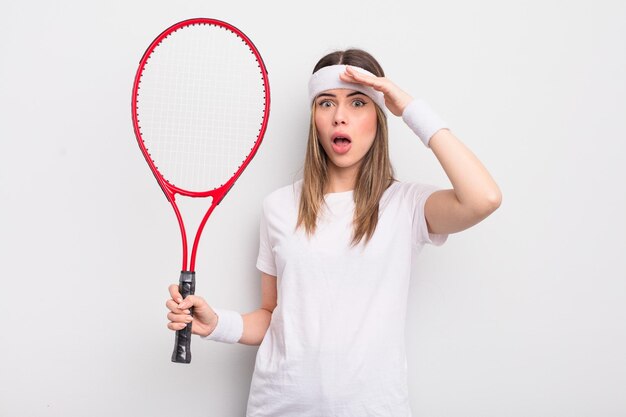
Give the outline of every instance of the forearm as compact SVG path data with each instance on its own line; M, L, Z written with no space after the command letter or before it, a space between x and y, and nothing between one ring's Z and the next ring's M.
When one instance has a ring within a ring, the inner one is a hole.
M462 205L474 208L479 211L488 211L499 206L501 199L501 191L487 170L473 153L448 129L440 129L430 138L429 145L451 182L458 200Z
M260 345L269 327L272 315L271 311L261 308L250 313L242 315L243 319L243 333L238 343L249 345Z

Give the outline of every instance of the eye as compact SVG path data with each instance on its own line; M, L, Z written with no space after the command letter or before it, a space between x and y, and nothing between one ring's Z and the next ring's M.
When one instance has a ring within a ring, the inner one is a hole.
M330 107L332 106L332 102L329 100L322 100L318 102L318 106L323 107Z
M361 99L355 99L353 102L353 106L356 107L362 107L367 103Z

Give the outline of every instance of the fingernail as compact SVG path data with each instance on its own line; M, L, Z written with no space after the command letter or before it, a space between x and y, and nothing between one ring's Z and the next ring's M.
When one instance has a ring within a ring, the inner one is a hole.
M180 297L179 297L175 300L179 303L180 303L184 300Z
M184 310L185 315L186 314L190 314L191 313L189 309L185 309L187 310Z

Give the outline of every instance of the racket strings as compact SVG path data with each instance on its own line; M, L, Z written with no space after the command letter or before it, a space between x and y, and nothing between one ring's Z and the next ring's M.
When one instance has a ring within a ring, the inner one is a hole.
M191 191L212 190L224 184L236 173L251 152L259 136L265 116L265 92L263 74L254 54L246 42L229 30L208 24L202 24L181 28L163 40L152 52L142 72L137 98L137 109L141 136L158 170L167 181L180 188Z

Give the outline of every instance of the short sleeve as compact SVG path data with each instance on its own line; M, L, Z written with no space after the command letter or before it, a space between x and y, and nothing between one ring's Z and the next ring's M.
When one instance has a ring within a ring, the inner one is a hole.
M277 272L270 238L269 227L265 210L265 203L264 203L260 220L259 243L259 250L256 265L257 269L272 276L276 276Z
M412 241L417 244L430 244L436 246L440 246L444 244L448 238L448 234L441 234L429 233L426 221L425 213L424 209L426 201L433 192L441 189L432 185L415 183L410 185L407 194L411 207L412 217Z

